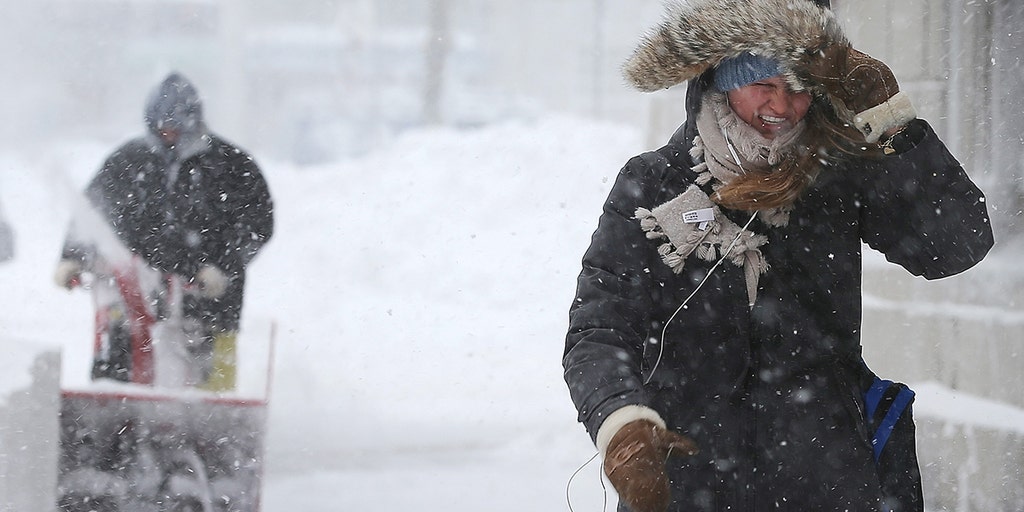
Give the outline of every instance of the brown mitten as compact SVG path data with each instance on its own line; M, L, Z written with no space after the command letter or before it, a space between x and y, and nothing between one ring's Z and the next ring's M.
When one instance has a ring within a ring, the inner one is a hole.
M889 67L882 62L848 45L833 44L818 51L808 52L804 69L809 81L823 87L840 116L852 124L864 135L867 142L876 142L884 132L903 125L917 116L906 94L901 94L896 78Z
M625 425L615 433L608 445L604 463L605 473L620 497L633 512L664 512L669 505L671 496L668 479L665 470L666 459L671 455L693 455L697 453L697 446L692 440L663 428L648 420L635 420Z

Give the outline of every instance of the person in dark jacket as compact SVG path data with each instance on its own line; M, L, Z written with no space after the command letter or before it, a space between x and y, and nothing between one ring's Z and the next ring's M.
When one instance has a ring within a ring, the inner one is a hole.
M581 420L603 456L603 469L620 497L619 511L921 511L920 480L915 452L900 454L907 487L894 496L884 489L874 458L863 402L873 377L860 358L862 242L914 274L933 280L961 272L980 262L994 243L984 198L926 121L919 119L887 65L852 48L826 3L804 0L691 1L672 9L659 27L648 35L623 67L627 78L639 90L652 91L687 83L686 121L665 147L630 159L617 177L585 256L570 314L563 363L565 380Z
M273 234L273 205L267 184L252 156L208 130L204 121L201 100L194 85L180 73L171 73L151 92L144 111L148 134L129 141L111 154L84 191L89 203L131 254L165 276L181 276L193 292L184 296L184 316L199 325L199 352L205 364L202 387L217 390L233 389L235 377L235 345L242 307L246 268ZM102 255L94 231L88 233L73 224L65 243L55 277L57 284L70 288L79 282L81 273L93 271Z

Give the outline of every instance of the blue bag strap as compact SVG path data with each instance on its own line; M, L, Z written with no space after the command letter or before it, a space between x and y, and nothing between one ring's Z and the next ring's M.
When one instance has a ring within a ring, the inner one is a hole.
M880 457L883 450L897 422L907 407L913 399L915 394L910 388L903 386L898 393L874 435L872 442L876 462Z
M871 386L867 392L865 398L865 404L868 419L873 418L878 405L884 393L893 383L892 381L882 379L876 376Z

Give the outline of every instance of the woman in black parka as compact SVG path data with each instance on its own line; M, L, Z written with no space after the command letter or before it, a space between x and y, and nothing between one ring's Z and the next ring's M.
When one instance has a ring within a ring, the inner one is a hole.
M256 163L249 154L207 129L203 116L201 100L194 85L180 73L171 73L153 90L146 103L145 116L148 133L125 143L110 155L84 192L92 209L101 215L123 246L149 266L163 274L181 276L199 292L185 296L184 315L200 324L202 340L198 348L210 365L202 386L220 391L234 387L234 347L240 322L246 268L273 234L273 205L268 186ZM95 227L72 223L55 276L58 285L71 288L82 273L93 271L99 254ZM125 378L122 371L113 378Z
M604 459L604 471L620 496L619 511L903 511L922 508L914 451L902 454L911 488L906 496L892 496L882 491L862 402L873 377L861 361L861 250L863 242L916 275L932 280L962 272L980 261L994 243L983 196L926 122L919 119L887 66L852 48L829 10L808 0L696 1L675 8L626 63L625 74L638 89L652 91L688 81L686 122L666 146L631 159L619 174L584 259L572 308L563 365L571 398Z

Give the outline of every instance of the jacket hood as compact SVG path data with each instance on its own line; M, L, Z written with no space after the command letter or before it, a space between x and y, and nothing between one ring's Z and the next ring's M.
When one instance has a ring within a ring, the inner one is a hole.
M157 134L161 129L169 128L177 130L184 136L197 136L203 132L202 102L195 87L185 76L175 72L168 75L151 93L147 101L145 111L145 122L151 133Z
M748 52L776 60L790 85L797 90L813 89L812 85L800 78L801 63L808 55L830 44L849 44L834 14L821 2L806 0L691 0L684 3L670 4L662 22L645 36L623 67L624 76L631 85L642 91L651 92L670 87L697 78L724 60Z

